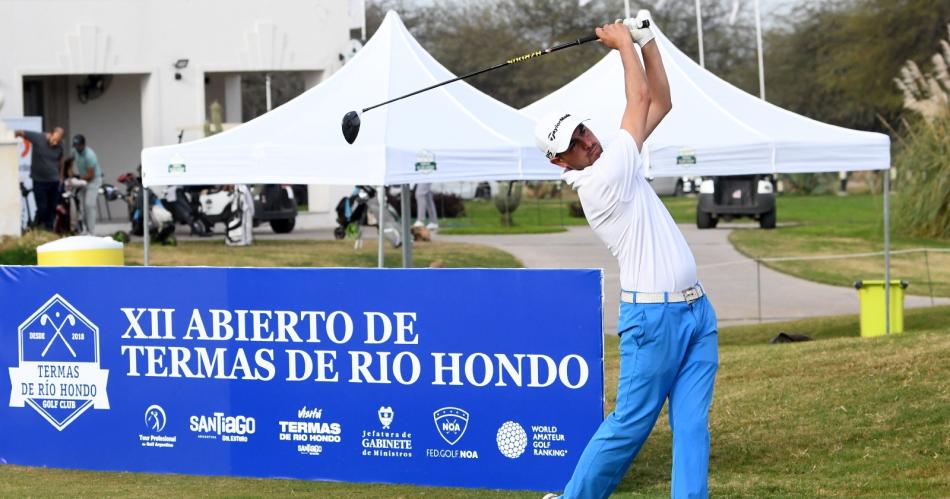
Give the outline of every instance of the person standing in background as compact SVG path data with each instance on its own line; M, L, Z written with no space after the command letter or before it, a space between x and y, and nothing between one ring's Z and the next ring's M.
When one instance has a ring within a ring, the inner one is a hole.
M63 127L55 127L51 132L43 133L21 130L15 130L15 137L27 139L32 145L31 151L31 177L33 184L33 192L37 204L35 226L52 231L56 207L59 201L61 188L64 178L64 155L62 143L64 132Z
M428 230L433 231L438 230L438 221L434 199L430 183L421 183L416 185L415 195L417 204L417 219L413 226L420 227L425 225ZM428 216L428 225L425 224Z
M83 195L83 211L85 234L94 235L97 218L97 198L102 182L102 172L96 155L91 147L87 147L85 137L78 133L72 140L73 147L74 169L79 178L84 184L79 183L75 185L80 188Z

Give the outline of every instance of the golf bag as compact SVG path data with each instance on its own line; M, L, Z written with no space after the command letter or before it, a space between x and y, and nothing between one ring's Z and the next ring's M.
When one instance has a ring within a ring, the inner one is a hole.
M71 202L73 198L72 194L68 191L64 191L59 193L54 212L53 232L62 235L68 235L73 233L72 222L72 217Z
M178 224L186 225L190 228L191 234L203 237L212 236L212 225L201 212L198 201L198 191L191 187L176 186L167 188L162 199L162 204L172 215L174 221Z
M34 223L34 219L33 217L36 207L35 201L32 194L32 188L26 186L24 182L19 183L21 195L21 230L25 231L33 227Z
M227 245L232 246L241 246L250 245L253 241L253 233L252 235L254 212L254 202L249 188L245 185L236 185L229 209L231 217L227 222L226 227L225 240Z
M372 186L356 186L350 195L341 199L336 208L338 226L334 230L335 239L342 239L346 237L360 241L362 237L361 227L366 226L373 226L378 227L379 213L379 208L376 200L377 192ZM393 207L386 203L386 210L382 217L385 223L383 234L387 241L395 248L401 247L403 239L401 229L400 216Z
M87 183L75 177L71 177L66 179L56 205L54 216L54 233L68 235L85 233L84 202L84 194Z
M207 226L210 230L216 224L221 223L225 225L227 231L227 226L232 217L231 205L233 204L234 193L229 186L205 186L199 192L195 192L198 196L198 207L201 219Z
M173 245L177 242L174 237L175 223L172 215L163 205L161 201L150 188L144 190L148 196L149 211L148 216L148 228L150 237L163 245ZM123 196L127 203L131 227L131 234L137 236L143 236L144 222L145 218L142 213L142 186L140 177L132 173L126 173L119 176L118 181L126 187L126 192Z

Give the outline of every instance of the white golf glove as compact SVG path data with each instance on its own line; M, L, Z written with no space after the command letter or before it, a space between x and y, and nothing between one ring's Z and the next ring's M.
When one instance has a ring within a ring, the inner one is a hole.
M655 36L650 26L644 27L644 21L651 19L648 10L640 10L635 18L629 18L622 20L617 20L616 23L622 23L629 30L634 41L642 48L646 46L649 42L653 40Z

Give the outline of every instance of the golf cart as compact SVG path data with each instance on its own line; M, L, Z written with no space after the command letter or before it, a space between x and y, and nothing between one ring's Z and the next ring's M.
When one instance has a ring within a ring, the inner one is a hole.
M279 234L288 233L294 230L298 208L293 189L288 185L263 184L255 187L252 192L254 201L254 226L267 221L274 232Z
M772 229L776 225L775 180L771 175L741 175L735 176L706 177L702 179L699 190L696 217L697 227L701 229L715 228L720 218L728 221L740 217L750 217L758 220L761 228Z
M695 193L698 182L696 178L687 176L677 177L655 177L649 176L648 180L658 196L672 196L676 197Z

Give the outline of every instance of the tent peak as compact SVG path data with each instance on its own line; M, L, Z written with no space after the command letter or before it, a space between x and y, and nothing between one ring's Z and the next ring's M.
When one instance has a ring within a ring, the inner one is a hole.
M394 21L401 23L401 18L396 10L390 8L387 12L384 18L384 23Z

